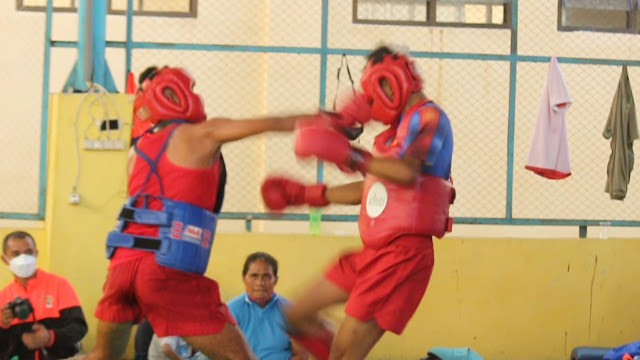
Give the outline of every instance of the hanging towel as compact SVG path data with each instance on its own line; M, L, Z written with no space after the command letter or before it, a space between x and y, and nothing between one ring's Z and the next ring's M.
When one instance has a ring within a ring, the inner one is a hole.
M638 139L638 128L637 124L635 106L627 71L627 66L623 65L622 72L609 115L603 134L605 139L610 139L611 153L607 167L607 180L604 191L609 193L611 199L622 200L625 198L627 191L627 186L630 180L630 175L633 169L634 162L633 141Z
M566 119L566 113L572 102L562 71L559 66L556 58L552 56L546 81L544 85L538 111L536 125L525 168L548 179L562 179L571 175Z

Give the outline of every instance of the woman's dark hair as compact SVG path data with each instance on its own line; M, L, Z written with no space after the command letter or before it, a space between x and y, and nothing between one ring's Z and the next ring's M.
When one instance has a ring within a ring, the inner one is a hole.
M244 263L242 275L246 276L250 265L255 261L262 260L266 262L271 266L274 276L278 277L277 276L278 272L278 263L276 259L268 253L262 252L256 252L249 255Z

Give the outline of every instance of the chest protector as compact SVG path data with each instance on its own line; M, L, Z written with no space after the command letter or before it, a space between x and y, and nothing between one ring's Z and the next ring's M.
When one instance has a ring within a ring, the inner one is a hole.
M111 257L117 247L133 248L154 252L156 261L160 265L192 273L204 274L207 267L213 243L221 199L220 195L224 190L226 174L223 161L220 157L222 167L218 192L220 200L213 211L182 201L173 200L162 196L140 193L133 195L127 199L118 216L119 224L107 235L107 258ZM157 237L134 235L123 232L127 222L132 222L159 227ZM169 135L155 159L150 158L136 148L139 156L149 163L151 169L145 182L149 179L152 173L159 177L156 168L157 163L166 147L171 135ZM152 198L161 202L163 210L155 210L148 208L148 203ZM134 204L141 204L137 208Z
M455 191L450 180L446 180L438 176L421 173L412 185L404 185L385 180L368 173L365 177L359 220L359 231L364 244L369 247L378 248L387 244L397 236L410 234L414 235L443 237L445 233L452 230L453 219L449 215L449 208L455 198ZM374 155L379 156L396 157L394 150L384 145L392 136L385 132L377 137L374 149Z
M378 248L386 244L398 235L407 234L442 237L452 229L453 219L449 217L449 207L455 196L455 192L450 181L432 175L422 175L418 177L414 184L408 186L395 183L367 174L365 178L359 221L359 230L364 244L373 248Z

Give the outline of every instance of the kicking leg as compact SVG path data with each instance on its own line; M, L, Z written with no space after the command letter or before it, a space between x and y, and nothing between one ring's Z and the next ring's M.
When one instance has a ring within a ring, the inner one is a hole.
M346 315L334 339L331 349L329 359L334 360L360 360L365 358L374 346L386 331L380 328L374 319L364 322L350 315Z
M285 311L285 314L291 330L295 332L311 335L319 333L327 329L327 324L318 315L319 311L331 305L345 302L348 298L349 293L335 285L326 278L322 277L314 282L295 299L292 302L292 306Z
M258 360L250 348L248 343L238 326L226 323L223 328L219 333L199 336L185 336L184 339L195 348L206 355L209 359L250 360Z
M86 360L112 360L121 359L126 350L132 326L132 323L126 322L109 322L98 320L96 342L93 348L83 359Z
M300 295L297 299L293 301L293 305L285 312L289 326L288 332L291 338L303 347L318 360L324 360L328 359L332 341L333 341L333 330L329 323L321 318L318 313L321 309L334 304L347 301L348 293L325 278L321 278L315 282Z

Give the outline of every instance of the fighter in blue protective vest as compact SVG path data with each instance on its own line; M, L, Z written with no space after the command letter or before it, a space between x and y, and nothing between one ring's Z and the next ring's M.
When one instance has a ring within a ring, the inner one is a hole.
M119 225L108 236L109 273L95 315L99 320L95 346L86 357L90 359L120 359L125 352L131 325L146 317L158 336L179 336L210 358L255 359L237 324L220 298L218 282L202 275L206 269L215 233L217 216L222 202L226 174L221 152L222 144L270 131L291 131L294 127L297 116L272 117L238 120L217 117L207 120L202 99L193 90L195 81L184 69L164 67L149 72L134 103L134 110L140 121L154 125L141 136L130 153L128 168L130 176L128 193L130 197L119 214Z

